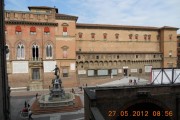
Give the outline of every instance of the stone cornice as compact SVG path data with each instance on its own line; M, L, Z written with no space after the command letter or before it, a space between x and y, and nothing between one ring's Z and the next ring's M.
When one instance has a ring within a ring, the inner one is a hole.
M59 16L57 17L56 15L56 19L65 20L76 20L77 22L77 18L73 17L67 17L65 16L61 17L63 16Z
M29 25L37 25L50 26L58 26L58 23L46 22L38 22L24 21L19 21L11 20L7 21L6 19L5 24L16 24Z
M77 21L78 17L76 16L69 15L63 14L56 14L55 17L58 21L58 19L63 20L73 20Z
M154 51L150 52L151 51L143 52L133 52L135 51L131 52L129 51L125 52L113 51L112 52L110 51L76 51L77 54L162 54L162 52L152 52Z

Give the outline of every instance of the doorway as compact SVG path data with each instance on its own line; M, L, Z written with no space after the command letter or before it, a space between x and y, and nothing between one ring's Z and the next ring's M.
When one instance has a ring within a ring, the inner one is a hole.
M124 69L124 76L128 76L128 69Z

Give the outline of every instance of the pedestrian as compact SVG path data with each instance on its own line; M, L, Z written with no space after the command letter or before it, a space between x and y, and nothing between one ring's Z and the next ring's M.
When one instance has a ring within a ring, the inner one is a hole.
M32 112L29 108L28 115L28 120L32 120L33 119L32 116Z
M29 102L28 104L28 110L30 107Z
M80 86L80 90L82 91L82 86Z
M38 96L38 93L36 93L36 100Z
M134 79L134 85L137 85L136 79Z
M26 100L24 104L25 108L27 107L27 103Z
M87 88L87 84L86 82L86 86Z
M76 94L75 93L75 91L72 87L72 93Z

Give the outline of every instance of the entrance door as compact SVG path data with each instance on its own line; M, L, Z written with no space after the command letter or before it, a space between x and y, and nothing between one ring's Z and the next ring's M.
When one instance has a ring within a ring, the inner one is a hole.
M124 69L124 76L127 76L128 74L128 69Z

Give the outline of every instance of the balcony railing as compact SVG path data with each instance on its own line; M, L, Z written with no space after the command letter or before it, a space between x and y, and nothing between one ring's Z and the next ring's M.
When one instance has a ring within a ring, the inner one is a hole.
M35 62L42 62L42 58L33 57L35 58L30 58L30 61Z

